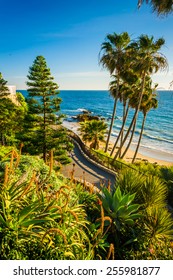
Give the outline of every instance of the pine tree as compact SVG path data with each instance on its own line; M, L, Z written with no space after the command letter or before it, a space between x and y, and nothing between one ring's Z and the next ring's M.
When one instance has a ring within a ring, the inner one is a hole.
M6 86L7 82L7 81L4 80L1 71L0 73L0 98L2 98L10 94L8 87Z
M45 162L51 149L54 149L55 158L64 163L68 162L67 152L72 146L69 141L66 134L66 130L61 126L61 121L63 116L60 113L60 106L61 100L58 96L58 85L53 81L54 79L51 74L50 70L47 66L45 58L42 56L37 56L29 70L28 79L27 83L29 96L28 101L28 105L29 109L26 121L26 129L24 137L28 146L31 152L35 154L42 154Z
M7 86L7 81L4 80L1 71L0 74L0 145L14 145L17 141L16 136L15 138L16 134L17 133L21 130L22 124L24 117L25 112L19 101L19 106L15 106L17 105L9 98L5 98L10 95L10 92Z
M26 112L25 104L24 100L22 105L20 102L17 106L10 98L0 98L0 145L14 145L18 142L17 138L17 134L20 134L22 130L23 122Z

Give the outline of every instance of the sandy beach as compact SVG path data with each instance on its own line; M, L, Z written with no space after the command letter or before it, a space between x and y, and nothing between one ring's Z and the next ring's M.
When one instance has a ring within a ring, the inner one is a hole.
M150 151L150 149L145 149L147 148L143 149L142 148L143 153L138 153L136 157L136 162L143 161L147 161L151 163L156 163L160 165L170 166L173 165L173 159L171 154L167 154L163 152L157 151ZM125 161L130 162L131 162L134 154L135 146L133 145L132 144L131 149L129 149L125 157L124 158ZM109 145L110 150L113 146L113 142L111 141ZM163 160L164 157L168 157L168 160ZM122 149L122 153L123 151L125 149ZM134 147L134 151L133 149ZM151 153L151 157L150 155Z
M155 150L147 148L142 147L139 149L139 153L137 154L136 161L147 161L151 163L156 163L160 165L168 166L172 166L173 164L173 155L168 153L159 151L160 150ZM79 123L75 122L73 122L63 121L63 126L69 129L70 129L76 133L79 134L78 127L79 129ZM134 154L135 146L136 145L131 145L131 146L126 155L124 159L125 161L130 162L131 162L132 159ZM111 136L109 147L110 150L113 146L114 140L116 138L112 137ZM104 148L105 143L100 143L100 148Z

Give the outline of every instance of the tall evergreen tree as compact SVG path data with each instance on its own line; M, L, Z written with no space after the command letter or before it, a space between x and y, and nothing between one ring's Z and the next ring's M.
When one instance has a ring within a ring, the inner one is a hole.
M0 73L0 98L2 98L10 94L8 87L6 86L7 82L7 81L4 80L1 71Z
M51 74L50 70L47 66L46 59L42 56L37 56L29 70L27 85L28 87L29 96L28 100L29 110L26 121L26 130L24 136L24 141L26 141L26 144L32 153L37 154L42 153L45 162L50 150L54 149L54 153L61 162L66 162L68 158L66 153L72 146L69 142L66 134L66 130L61 126L61 122L62 116L59 112L60 112L60 106L61 100L58 96L59 92L57 91L58 85L53 81L54 79Z

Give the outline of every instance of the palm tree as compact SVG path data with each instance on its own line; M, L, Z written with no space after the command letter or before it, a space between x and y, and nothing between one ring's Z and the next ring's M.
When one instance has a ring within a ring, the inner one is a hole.
M134 94L136 93L137 89L137 85L138 77L130 70L125 71L123 77L124 82L123 83L120 87L120 101L122 101L123 105L123 119L121 128L118 136L115 142L112 150L110 154L112 156L115 150L120 139L122 144L124 133L124 129L126 122L130 106L131 101ZM119 150L119 155L121 154L121 150ZM113 86L113 81L112 84Z
M117 152L114 158L114 159L118 157L123 158L127 152L130 146L133 139L133 138L135 131L137 119L137 117L133 123L133 118L130 124L131 129L128 129L125 136L127 140L127 138L130 134L131 132L131 135L125 149L123 153L121 155L121 150L123 146L123 139L121 140L120 147ZM136 114L138 105L138 96L140 85L140 81L139 79L135 81L137 82L131 86L131 93L129 97L128 105L128 109L132 108L133 109L135 110L134 115ZM117 139L113 149L114 151L115 147L115 146L118 141L117 140L119 139ZM113 155L113 150L112 153ZM122 131L122 128L121 129Z
M146 93L143 97L143 100L141 104L140 110L142 111L143 115L143 119L140 133L137 146L135 152L134 157L133 155L132 164L135 161L137 153L138 153L138 151L142 137L145 123L147 114L151 109L156 109L158 106L158 100L156 98L157 95L154 93L153 95L152 91L149 95L147 94Z
M123 72L123 67L125 59L125 55L127 47L130 41L130 38L127 32L124 32L120 34L112 33L114 34L108 34L106 38L106 42L102 43L101 51L103 51L103 54L101 58L100 57L100 62L103 66L104 67L108 69L111 75L114 73L114 77L116 78L117 84L116 92L114 98L114 106L109 130L105 149L105 152L107 152L108 147L112 129L113 127L115 117L116 113L116 109L118 98L119 92L119 88L121 72Z
M126 110L126 104L127 98L125 98L125 93L124 95L125 88L124 90L125 86L125 84L124 86L122 79L119 84L119 88L118 99L123 105L123 114L122 112L123 118L123 122L125 122L128 112L128 110ZM114 78L115 79L110 82L110 92L114 99L116 97L117 93L116 94L117 88L117 80L115 76L113 75ZM123 131L121 131L121 132L117 138L119 141L119 137L123 134ZM109 155L112 155L112 151L111 154Z
M137 110L138 110L138 87L139 85L137 83L136 85L134 93L131 97L129 101L129 104L131 108L135 109L135 111L134 115L135 115ZM137 117L133 124L130 138L128 143L123 153L120 157L122 160L126 154L132 142L135 132L137 120ZM146 82L143 96L142 97L141 106L144 101L143 102L143 98L146 102L146 98L144 99L145 95L146 96L152 91L151 86L151 79L148 75L148 77L146 77ZM141 107L140 105L140 109L141 111ZM129 133L130 135L130 130Z
M158 70L162 70L166 68L167 66L167 62L165 57L160 53L159 54L160 49L164 44L165 42L163 38L160 38L154 42L154 39L152 35L150 38L146 35L141 35L137 41L131 44L131 52L132 58L131 67L133 68L134 72L138 74L141 80L141 84L140 89L138 100L138 104L135 111L133 118L125 136L121 144L120 150L121 149L123 145L124 145L131 130L133 126L137 119L142 99L145 89L146 82L146 78L157 72ZM119 150L115 155L114 159L116 159L119 153Z
M143 3L145 2L151 6L154 12L155 12L159 15L166 15L170 13L172 13L173 9L173 4L172 0L138 0L138 7L140 8Z
M100 141L104 142L105 132L106 134L107 124L103 122L105 121L99 120L92 120L90 121L81 122L80 124L80 128L79 129L81 133L82 137L82 140L91 142L90 147L91 148L95 149L99 149L99 143Z

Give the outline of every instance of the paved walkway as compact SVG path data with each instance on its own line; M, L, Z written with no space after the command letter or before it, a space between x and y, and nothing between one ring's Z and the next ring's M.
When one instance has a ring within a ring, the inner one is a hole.
M81 180L84 179L88 182L98 187L103 183L107 186L108 184L109 179L111 183L111 186L113 186L115 182L115 176L107 171L99 167L85 158L76 144L74 144L74 149L72 153L71 152L72 163L66 166L63 166L62 171L63 175L67 177L71 177L71 173L74 168L74 177Z

